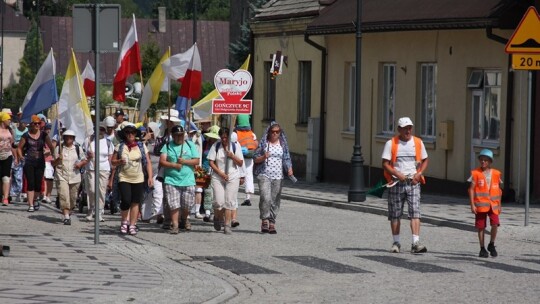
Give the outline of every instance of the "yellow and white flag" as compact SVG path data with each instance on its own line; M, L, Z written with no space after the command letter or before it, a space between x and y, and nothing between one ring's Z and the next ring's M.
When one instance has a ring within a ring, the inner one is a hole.
M161 58L158 64L155 68L150 77L144 88L142 96L140 102L140 108L138 121L142 121L144 116L150 105L156 103L163 85L166 78L166 75L162 67L162 63L167 60L170 56L170 50L169 48Z
M58 104L58 114L60 121L66 129L74 131L76 135L76 143L83 144L85 138L91 134L93 134L93 124L91 119L90 112L83 86L82 81L73 49L72 51L72 55L67 69Z

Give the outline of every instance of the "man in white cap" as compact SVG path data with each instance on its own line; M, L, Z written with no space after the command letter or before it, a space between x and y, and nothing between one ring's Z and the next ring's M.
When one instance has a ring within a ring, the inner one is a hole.
M398 120L397 135L386 142L382 155L382 166L384 170L384 175L388 182L397 181L394 187L389 187L388 204L388 218L390 221L393 238L393 243L391 248L391 252L396 253L400 253L400 220L403 213L404 202L408 203L408 216L411 222L412 240L411 253L422 253L427 252L427 247L420 243L419 237L420 229L420 184L425 182L423 174L427 167L428 163L428 156L424 145L421 139L412 135L413 121L408 117L403 117Z

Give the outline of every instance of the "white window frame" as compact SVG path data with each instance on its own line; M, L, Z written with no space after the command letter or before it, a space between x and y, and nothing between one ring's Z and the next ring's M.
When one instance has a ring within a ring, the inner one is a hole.
M396 63L382 63L382 80L381 109L380 116L381 120L380 125L382 134L393 135L395 132L394 123L395 125L395 119L396 75Z
M436 110L437 76L437 63L422 63L420 66L420 90L421 120L420 133L423 138L428 138L435 139L436 135Z
M473 143L478 146L495 147L499 146L501 135L501 118L502 88L502 70L475 70L470 74L481 72L483 73L482 82L478 88L474 90L476 95L480 94L480 103L477 115L479 115L471 122L473 125L471 130L478 130L478 133L473 132L472 136ZM473 108L473 115L475 113ZM475 123L479 125L474 126Z
M301 125L307 125L310 116L311 106L311 99L312 77L312 61L299 61L299 68L298 93L298 110L297 123Z

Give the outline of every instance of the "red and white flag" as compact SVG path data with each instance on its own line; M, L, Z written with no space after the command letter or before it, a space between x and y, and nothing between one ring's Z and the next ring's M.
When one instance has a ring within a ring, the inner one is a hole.
M118 69L113 82L113 99L117 101L124 102L125 100L125 87L127 78L132 74L140 72L142 68L141 59L135 20L135 16L133 14L133 21L130 29L123 43L120 55L118 59Z
M182 83L181 90L180 88L179 96L185 97L189 99L195 99L200 97L202 82L202 67L199 53L196 42L190 49L183 53L177 54L171 57L162 63L162 67L168 78L176 80Z
M86 97L90 97L95 96L95 74L93 69L88 60L87 59L87 63L81 75L81 77Z

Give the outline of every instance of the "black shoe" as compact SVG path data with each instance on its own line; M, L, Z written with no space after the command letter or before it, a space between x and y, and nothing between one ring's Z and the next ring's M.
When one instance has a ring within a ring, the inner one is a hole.
M492 257L497 257L498 255L498 254L495 247L494 243L489 243L487 249L490 253Z
M34 210L37 211L39 210L40 206L39 201L35 201L34 204Z
M117 207L115 203L111 203L110 208L110 214L113 215L117 213L118 211Z
M479 254L479 257L486 258L490 257L489 256L488 251L483 247L482 247Z
M247 199L240 205L243 206L250 206L252 205L249 199Z
M64 225L71 225L71 219L64 219L63 222Z

